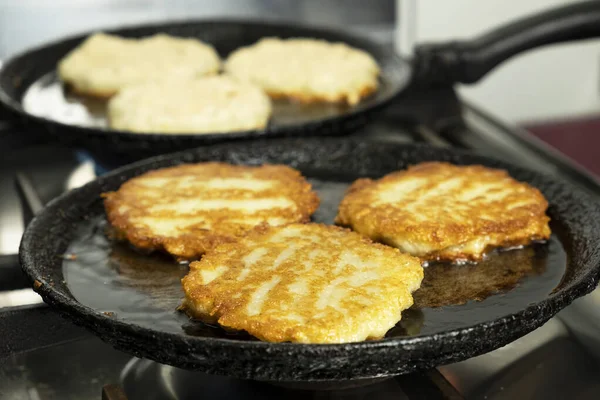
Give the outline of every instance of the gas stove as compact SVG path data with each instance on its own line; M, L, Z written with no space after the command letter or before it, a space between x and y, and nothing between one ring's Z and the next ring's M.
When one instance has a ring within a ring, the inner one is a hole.
M539 329L501 349L463 362L409 375L378 381L329 386L299 386L248 381L181 370L147 360L135 358L113 349L84 330L63 321L32 292L20 273L15 253L24 225L43 204L64 191L80 186L104 172L82 153L50 141L38 132L29 132L23 127L5 124L0 131L0 148L3 153L0 171L0 263L0 355L0 394L3 399L188 399L201 397L213 399L321 398L336 399L373 399L548 398L596 398L599 385L594 377L599 363L592 343L584 338L572 327L583 318L576 303ZM600 192L600 187L594 177L572 162L525 132L505 125L474 107L460 102L452 89L438 89L403 98L363 129L352 134L365 136L374 141L428 143L434 146L453 146L470 149L566 179L596 194Z

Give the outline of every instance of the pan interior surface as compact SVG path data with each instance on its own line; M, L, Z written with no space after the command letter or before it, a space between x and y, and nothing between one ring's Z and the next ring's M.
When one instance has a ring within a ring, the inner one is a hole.
M126 244L113 242L106 237L106 221L102 214L101 206L96 206L97 213L77 227L76 240L68 247L63 264L63 273L67 286L78 302L125 322L176 334L246 340L254 340L249 335L228 333L218 327L187 319L186 315L175 310L184 298L180 280L188 271L187 264L178 264L164 254L142 254ZM492 253L486 260L475 265L432 264L425 269L425 278L421 289L415 293L415 305L403 314L401 322L388 332L387 337L397 337L434 334L454 329L464 328L519 311L531 303L545 299L560 282L566 270L566 254L556 234L547 244L540 243L520 249ZM327 171L316 175L313 170L311 181L321 200L321 205L313 219L317 222L332 224L340 201L349 182L314 178L315 175L327 176Z
M106 113L107 101L102 99L82 96L70 92L62 83L55 72L51 72L43 76L27 89L22 100L22 105L25 111L33 115L63 123L83 127L90 127L110 130ZM376 93L366 98L356 106L322 103L303 104L298 102L282 100L273 100L273 113L269 123L269 128L274 129L282 128L320 121L341 116L351 111L359 111L378 103L382 98L386 98L394 94L393 90L394 86L386 75L380 78L380 87Z
M333 42L343 42L366 51L376 59L381 68L380 85L379 89L356 106L337 104L300 104L295 102L278 100L274 102L273 115L268 129L272 130L334 119L349 114L368 110L389 101L408 84L410 77L410 66L394 55L393 50L374 44L367 40L342 33L315 28L271 23L232 21L197 21L120 29L110 32L125 37L142 37L161 32L175 36L197 38L213 45L223 58L239 47L250 45L264 37L274 36L283 38L302 37L323 39ZM108 130L106 116L106 101L75 95L62 85L55 71L58 61L86 37L79 37L62 42L25 54L8 65L0 80L0 86L20 109L29 114L63 124Z
M566 183L498 161L454 149L327 138L290 138L239 142L209 146L150 159L114 171L51 202L31 223L23 236L20 255L23 269L42 298L68 318L86 327L117 348L135 355L178 367L243 378L277 381L322 381L377 378L411 372L465 359L503 346L540 326L575 299L595 289L600 275L600 207L589 195ZM140 254L125 244L107 241L101 193L115 190L126 180L150 170L189 162L218 161L250 165L269 163L287 164L302 171L312 183L323 201L313 220L330 224L346 187L357 177L378 178L388 173L421 162L434 160L462 164L477 164L506 169L516 179L527 182L540 189L549 201L553 235L548 242L519 249L492 253L484 263L460 265L433 264L427 267L422 287L414 294L416 306L403 313L402 321L381 340L334 345L277 344L260 342L245 334L228 334L219 328L192 321L175 309L183 298L179 280L188 269L159 254Z

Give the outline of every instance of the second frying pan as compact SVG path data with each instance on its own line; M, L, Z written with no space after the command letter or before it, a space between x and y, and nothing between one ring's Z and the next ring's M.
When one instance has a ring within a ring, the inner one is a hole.
M385 106L409 87L474 83L503 61L518 53L544 45L600 36L600 2L593 1L567 6L514 22L470 41L425 45L417 48L414 60L410 63L397 57L393 50L345 33L315 28L276 23L219 20L183 22L143 26L115 30L111 33L127 37L142 37L161 32L182 37L194 37L212 44L223 57L240 47L249 45L266 36L291 37L309 37L343 42L366 51L373 55L382 68L379 91L356 107L277 105L271 125L263 130L204 135L182 134L136 134L108 129L78 101L73 103L66 97L55 71L57 62L87 37L86 35L68 39L27 52L8 61L0 73L0 102L15 115L45 128L67 144L87 150L104 166L112 167L149 156L226 140L259 137L325 135L335 135L349 133L368 121L373 112Z

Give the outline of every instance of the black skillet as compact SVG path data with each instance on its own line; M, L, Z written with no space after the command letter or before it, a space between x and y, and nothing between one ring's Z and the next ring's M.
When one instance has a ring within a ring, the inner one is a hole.
M330 138L282 138L212 145L184 152L156 157L121 168L54 200L32 220L22 239L20 257L23 269L43 299L70 320L89 329L101 338L122 351L179 367L244 378L275 381L320 381L361 380L401 374L465 359L501 347L540 326L575 299L594 289L600 276L600 207L591 197L569 184L511 165L458 150ZM125 180L152 169L184 163L217 160L240 164L285 163L299 169L311 180L321 199L321 205L313 219L331 224L339 201L349 183L358 177L378 177L411 164L429 160L443 160L459 164L477 163L506 169L516 178L538 187L549 200L553 234L549 242L522 249L494 253L480 265L451 266L440 264L428 266L423 286L415 295L415 308L403 312L403 320L381 340L335 345L274 344L257 341L247 335L227 333L219 328L195 322L175 310L182 297L179 279L187 269L158 254L141 255L124 245L112 243L104 236L104 214L100 193L118 188Z
M349 133L365 123L373 112L387 105L408 87L429 87L433 85L451 85L455 83L474 83L499 64L514 55L544 45L594 37L600 35L600 1L570 5L520 20L490 32L473 40L417 47L415 59L410 63L396 56L393 49L380 46L368 40L343 33L318 28L276 23L220 20L169 23L120 29L110 32L127 37L140 37L162 32L177 36L195 37L212 44L224 57L237 48L251 44L265 36L292 37L311 37L343 42L365 50L374 56L382 68L381 86L378 92L354 108L327 106L304 107L278 103L272 122L265 130L223 134L197 135L132 134L90 126L92 119L77 117L80 113L87 115L79 100L65 109L66 102L62 87L56 78L55 67L59 60L82 41L87 35L75 37L32 50L7 61L0 73L0 104L29 122L39 124L68 144L87 150L98 161L106 167L112 167L153 155L231 139L282 136L335 135ZM452 23L452 16L448 15L448 23ZM60 122L66 118L73 122Z

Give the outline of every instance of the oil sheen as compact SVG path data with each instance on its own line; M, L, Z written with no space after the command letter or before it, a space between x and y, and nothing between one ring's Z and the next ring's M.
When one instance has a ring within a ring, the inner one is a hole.
M387 337L395 337L431 334L471 326L520 311L532 303L545 300L560 283L567 266L567 257L559 239L560 230L553 226L557 233L546 243L538 243L524 248L493 252L481 263L460 265L432 264L425 268L425 277L421 287L414 295L415 303L412 308L403 312L402 321L387 333ZM142 254L125 243L116 243L105 237L106 221L104 216L98 216L81 223L75 240L66 253L76 257L65 257L63 264L64 277L71 292L79 302L111 317L133 324L157 330L188 335L255 340L247 334L226 332L220 328L191 320L177 309L183 298L180 280L187 273L188 265L176 263L173 259L162 254ZM316 222L332 223L339 203L352 177L337 176L335 181L318 179L318 171L306 174L321 198L321 205L313 217Z

